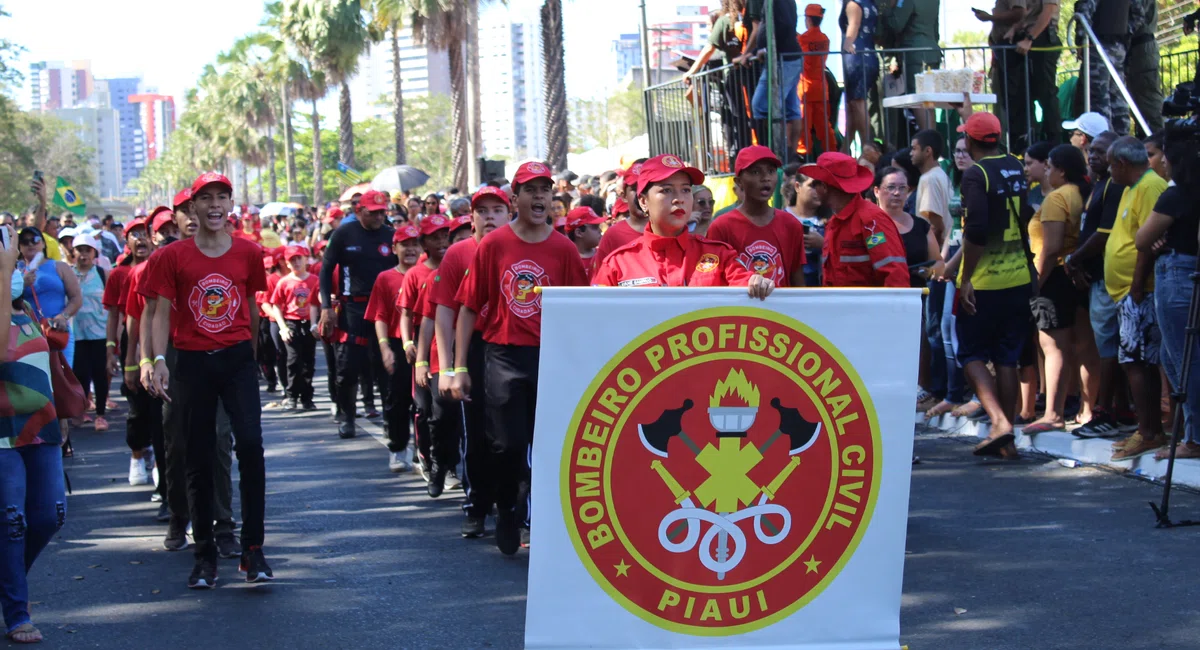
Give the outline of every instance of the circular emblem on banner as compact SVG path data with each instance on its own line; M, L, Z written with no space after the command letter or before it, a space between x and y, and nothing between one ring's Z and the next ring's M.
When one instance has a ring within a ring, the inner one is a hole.
M793 319L762 308L703 309L671 320L642 335L616 355L593 380L573 416L564 447L560 487L567 530L584 565L600 586L628 611L662 628L691 635L733 635L760 629L785 618L817 597L834 579L853 554L872 516L882 465L882 446L876 413L860 377L841 352L815 330Z

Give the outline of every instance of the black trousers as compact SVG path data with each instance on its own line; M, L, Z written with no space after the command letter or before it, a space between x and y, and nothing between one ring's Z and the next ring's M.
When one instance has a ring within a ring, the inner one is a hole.
M307 403L313 400L313 384L315 360L315 339L311 331L311 321L294 321L288 320L287 324L291 340L285 344L286 358L287 393L290 397Z
M327 386L331 401L340 409L340 405L337 395L337 365L335 349L335 345L323 339L322 338L321 345L325 354Z
M528 526L530 522L530 481L531 469L530 456L535 418L540 347L501 345L488 343L485 348L484 384L487 421L487 437L491 447L491 456L496 488L495 497L497 506L501 511L514 510L519 518Z
M431 375L429 383L431 398L431 414L429 425L431 458L442 468L452 469L457 466L461 458L461 445L463 437L464 413L462 404L450 398L442 397L436 386L440 373Z
M480 333L476 331L472 337L468 355L467 367L473 380L470 395L471 401L463 404L465 433L462 438L464 469L461 478L465 494L462 510L471 517L485 517L490 513L495 501L495 479L486 429L487 422L484 371L485 344Z
M217 419L218 399L223 403L230 416L240 474L239 484L242 510L242 549L263 545L264 538L265 496L265 468L261 421L261 409L254 355L250 341L214 352L178 351L174 382L179 385L178 409L186 443L186 465L187 487L197 557L211 557L215 552L213 524L214 518L214 473L217 460Z
M431 431L430 426L433 408L431 391L427 388L422 388L416 384L414 379L412 383L412 392L414 404L414 433L416 438L417 460L427 472L431 468L432 456Z
M359 384L364 384L364 396L369 392L365 387L374 378L380 381L379 392L386 402L386 373L383 369L381 353L376 345L371 344L361 345L351 340L334 345L337 377L337 403L346 418L346 422L353 423L356 416L355 402ZM364 319L366 302L349 302L344 305L339 321L339 328L348 333L353 337L359 337L369 341L375 339L373 323Z
M271 321L264 316L260 321L259 331L257 336L258 344L257 360L262 374L267 383L269 392L277 389L279 380L277 369L276 351L271 336Z
M268 322L266 318L260 321L260 327L269 327L269 349L266 353L272 361L273 368L270 372L278 377L282 394L290 396L290 388L288 372L288 349L280 334L280 328L278 324L272 321ZM263 354L263 342L260 340L260 358ZM268 380L269 385L273 383Z
M72 369L85 392L93 396L97 415L103 417L106 412L106 403L108 398L111 379L107 364L107 349L105 339L75 341L74 362ZM89 391L89 384L93 387Z
M396 339L389 339L389 346L395 360L395 372L386 376L388 388L387 394L383 402L383 409L385 433L388 441L388 451L394 453L403 452L409 445L414 406L413 393L412 369L405 355L402 342Z

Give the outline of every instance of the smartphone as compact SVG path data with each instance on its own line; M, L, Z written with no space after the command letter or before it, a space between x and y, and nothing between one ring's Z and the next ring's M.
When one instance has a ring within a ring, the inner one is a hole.
M0 226L0 244L2 244L3 250L10 250L12 246L12 242L10 236L10 229L5 226Z
M43 171L38 170L33 171L33 181L44 181ZM37 191L31 187L31 192L36 194Z

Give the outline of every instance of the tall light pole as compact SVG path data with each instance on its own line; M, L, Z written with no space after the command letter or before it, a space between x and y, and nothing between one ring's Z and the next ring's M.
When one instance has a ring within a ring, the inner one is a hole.
M641 0L640 4L641 20L641 24L640 28L641 34L642 66L642 71L643 89L650 87L650 80L649 67L650 63L649 48L649 32L645 0Z

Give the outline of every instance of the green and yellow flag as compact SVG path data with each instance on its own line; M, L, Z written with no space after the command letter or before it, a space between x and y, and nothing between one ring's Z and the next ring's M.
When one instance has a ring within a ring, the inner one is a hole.
M57 177L56 188L53 203L62 208L70 211L78 215L84 215L86 211L86 206L82 199L66 180L61 177Z

